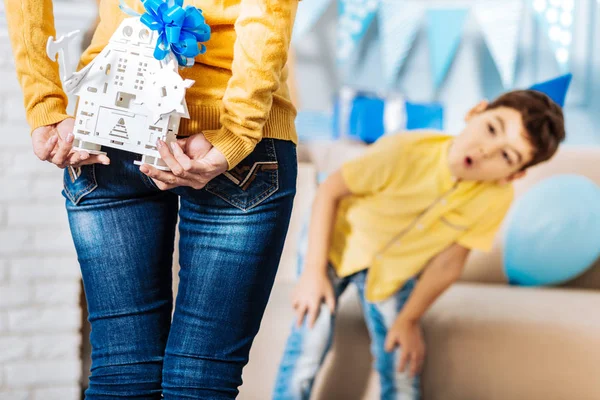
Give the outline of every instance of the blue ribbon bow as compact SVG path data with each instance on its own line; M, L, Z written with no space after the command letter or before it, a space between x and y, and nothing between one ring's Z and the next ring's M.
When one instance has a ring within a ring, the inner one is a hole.
M181 66L191 67L195 62L194 58L199 54L205 54L206 46L197 42L208 42L211 33L209 25L207 25L200 9L189 5L183 8L183 0L141 0L146 12L139 18L149 29L157 31L159 35L153 56L159 60L163 60L169 52L172 52ZM119 8L129 15L136 16L141 16L125 4L124 0L120 0Z

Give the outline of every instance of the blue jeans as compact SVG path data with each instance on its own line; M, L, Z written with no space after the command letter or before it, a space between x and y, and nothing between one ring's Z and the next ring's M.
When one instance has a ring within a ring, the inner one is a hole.
M241 375L253 340L258 330L276 273L288 227L295 190L297 171L296 148L292 142L264 138L254 152L229 174L217 177L202 190L183 187L161 192L133 163L136 155L108 148L111 165L83 166L79 171L66 168L64 176L64 194L71 229L81 269L91 325L92 365L86 399L188 399L234 399L242 382ZM179 217L180 282L173 316L172 285L172 261L176 223Z
M410 295L416 283L414 279L407 282L395 295L381 302L372 303L365 300L365 284L368 271L364 270L344 278L337 277L331 266L329 272L337 301L350 282L357 287L366 323L371 339L371 350L374 360L374 366L379 375L382 400L416 400L420 398L420 377L411 378L408 374L408 368L403 373L397 372L401 348L388 353L383 349L387 332ZM273 393L273 400L306 400L310 398L314 380L332 343L335 317L326 305L322 303L318 317L312 329L308 327L306 319L299 329L294 321L282 358Z

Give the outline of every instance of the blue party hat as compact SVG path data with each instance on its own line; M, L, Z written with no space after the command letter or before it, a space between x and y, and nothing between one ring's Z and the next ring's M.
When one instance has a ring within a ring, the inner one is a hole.
M569 73L553 79L533 85L528 89L535 90L543 93L547 95L555 102L561 107L563 107L568 89L573 75Z

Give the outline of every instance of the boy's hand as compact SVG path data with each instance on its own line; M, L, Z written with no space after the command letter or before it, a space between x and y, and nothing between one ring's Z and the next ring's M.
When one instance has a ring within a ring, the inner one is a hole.
M410 366L409 373L411 377L415 376L421 371L425 356L425 345L419 321L411 321L400 317L396 319L392 327L388 332L385 342L385 350L389 352L393 351L397 345L400 347L401 355L398 370L403 373L408 362Z
M31 135L32 145L34 153L40 160L50 162L62 169L69 165L76 167L87 164L101 163L107 165L110 161L106 155L91 155L87 152L83 151L76 151L72 150L72 145L74 137L72 132L75 120L72 118L67 118L59 123L40 127L34 130Z
M413 291L404 305L402 311L390 329L386 338L385 347L386 351L392 351L396 345L400 345L401 355L399 366L399 371L403 372L408 362L410 366L410 376L414 376L421 370L425 355L425 346L419 322L421 318L434 301L454 282L459 279L466 259L470 250L458 244L452 244L432 259L418 279Z
M292 304L297 317L297 326L301 327L306 313L308 318L310 328L312 328L319 314L321 303L324 302L328 305L333 315L335 308L335 296L332 284L326 272L319 272L305 271L301 276L296 286L292 295Z

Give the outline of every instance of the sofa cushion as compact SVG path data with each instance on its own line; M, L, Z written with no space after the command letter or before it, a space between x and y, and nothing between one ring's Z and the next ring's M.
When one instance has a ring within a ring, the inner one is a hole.
M597 311L600 306L600 293L567 289L510 288L506 286L471 284L457 284L441 297L424 319L428 352L423 380L426 400L450 400L483 399L490 400L523 399L531 400L570 399L587 400L600 399L600 385L594 372L600 360L600 317Z
M600 386L595 374L600 358L600 293L567 289L539 289L463 283L457 283L436 302L423 320L427 345L427 357L423 376L424 400L497 400L516 399L539 400L561 400L565 399L592 400L600 399ZM341 298L333 347L316 382L313 400L348 399L378 400L379 387L377 377L372 371L368 337L356 291L351 286ZM270 398L279 362L294 317L289 298L293 284L279 284L275 286L258 335L252 349L249 363L244 370L244 381L239 398L245 400L262 400Z

